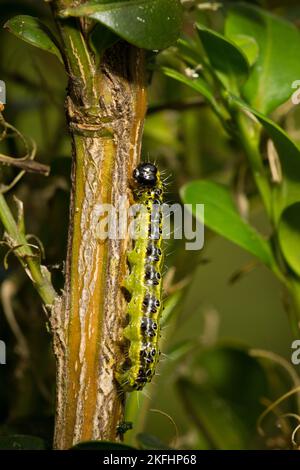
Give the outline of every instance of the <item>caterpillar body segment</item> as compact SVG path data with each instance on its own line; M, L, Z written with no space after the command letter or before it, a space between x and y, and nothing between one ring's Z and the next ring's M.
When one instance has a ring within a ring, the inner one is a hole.
M163 202L163 184L156 166L150 163L142 163L133 172L135 202L141 206L136 216L136 227L138 235L135 240L133 249L128 254L128 261L130 269L130 273L125 280L124 285L130 297L127 309L128 323L123 332L126 358L116 372L116 379L124 391L128 392L142 389L154 376L159 357L160 319L162 311L162 280L161 273L163 264L162 241L162 214L161 209Z

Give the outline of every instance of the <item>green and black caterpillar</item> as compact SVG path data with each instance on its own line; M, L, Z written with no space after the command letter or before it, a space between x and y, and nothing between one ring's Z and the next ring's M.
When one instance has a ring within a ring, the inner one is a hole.
M133 189L135 201L141 208L136 215L135 224L138 235L135 240L133 250L128 253L128 261L130 269L130 273L126 279L124 286L130 296L127 311L128 323L124 330L124 343L126 359L116 372L116 379L124 391L141 390L146 384L152 380L159 358L160 319L162 312L162 277L161 272L163 264L162 239L162 221L163 185L159 172L156 166L150 163L142 163L133 171Z

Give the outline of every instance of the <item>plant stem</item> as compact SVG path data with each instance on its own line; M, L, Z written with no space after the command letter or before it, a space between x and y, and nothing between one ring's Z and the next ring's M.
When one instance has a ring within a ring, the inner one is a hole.
M260 132L257 124L251 121L250 117L239 111L236 118L239 135L241 143L249 160L250 166L252 170L255 182L260 193L267 213L270 217L272 216L271 199L271 189L266 174L259 148L260 136Z
M73 144L73 162L70 217L64 294L53 313L53 324L57 325L54 346L57 362L57 403L54 447L60 449L66 449L81 441L94 440L117 440L117 426L122 422L124 413L124 398L114 379L114 369L120 358L120 343L126 311L126 303L120 287L126 272L126 260L127 240L99 240L98 229L101 206L108 203L117 208L120 197L128 195L128 181L140 157L141 139L146 106L146 80L144 52L121 42L105 53L100 68L97 68L83 36L78 21L57 19L68 73L70 78L67 105L69 126ZM68 1L56 2L57 7L65 7Z
M4 197L0 192L0 219L4 225L9 243L15 254L18 258L32 281L35 288L42 299L44 304L49 308L54 302L55 297L57 295L52 285L46 270L42 271L41 266L37 258L36 254L34 254L26 239L25 234L21 231L16 222Z

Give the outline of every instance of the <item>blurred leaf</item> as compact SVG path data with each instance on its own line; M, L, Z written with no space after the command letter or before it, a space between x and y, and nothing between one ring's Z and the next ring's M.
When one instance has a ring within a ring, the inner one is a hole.
M199 45L193 42L191 38L187 40L180 38L177 42L177 48L181 58L188 63L193 66L197 66L203 62L203 58L199 50Z
M218 105L214 97L213 92L210 87L204 79L198 75L194 77L189 77L177 71L167 67L162 67L163 73L169 77L174 79L186 85L198 93L205 97L215 110L219 113Z
M280 127L273 121L261 113L239 100L232 96L231 99L237 107L249 113L252 113L260 122L273 141L279 156L282 172L282 179L281 183L274 184L273 191L273 213L276 224L279 221L282 211L287 207L296 202L300 202L300 187L299 183L300 179L300 150L283 129Z
M245 98L252 106L263 113L268 114L277 107L289 99L293 92L292 84L300 75L300 61L295 59L299 56L300 42L300 34L296 27L292 24L258 7L247 4L241 4L230 7L225 26L225 31L227 36L232 39L239 34L250 36L256 40L259 48L259 56L251 72L248 80L244 87L243 92Z
M275 218L277 222L282 212L287 206L300 201L300 187L299 183L300 179L300 150L296 145L289 137L286 132L271 120L260 114L254 111L253 112L259 120L273 141L279 156L282 172L282 180L280 184L275 184L273 192L274 197L273 204L273 210Z
M261 400L268 392L267 380L263 369L257 360L251 357L242 349L230 347L219 347L205 351L196 356L190 368L191 378L178 380L178 387L181 399L191 419L208 440L212 448L224 450L249 448L251 444L250 439L256 436L256 421L262 410ZM197 377L201 379L197 383Z
M45 442L39 437L24 435L13 435L11 436L0 436L0 450L45 450L46 446Z
M83 16L91 18L101 23L110 29L115 33L130 43L142 48L149 49L163 49L174 43L177 39L180 33L182 18L182 8L179 0L153 0L150 2L146 0L91 0L78 7L68 8L60 12L62 16L66 17L71 16Z
M252 37L242 34L233 34L230 38L233 42L235 44L243 51L247 58L250 65L251 67L255 63L257 59L259 54L259 50L258 45L255 39Z
M226 89L227 89L234 93L239 94L239 88L247 79L249 72L249 65L246 56L241 49L237 47L234 43L220 34L197 23L197 30L211 65Z
M175 152L179 152L183 150L183 147L176 133L176 126L171 125L169 117L164 113L154 113L147 118L145 124L144 135L144 139L147 139L152 145L152 149L156 146L160 147L162 146L175 151Z
M197 426L200 432L204 434L210 444L212 449L227 450L240 450L245 449L246 443L242 436L243 432L242 425L236 417L227 403L212 390L202 386L200 387L187 380L181 379L177 384L181 398L190 418Z
M300 277L300 202L299 202L292 205L285 209L281 217L278 229L278 233L280 245L283 253L287 262L293 271Z
M188 340L184 340L178 343L177 343L168 350L167 355L169 361L177 361L181 359L198 346L199 346L199 343L190 339Z
M169 297L164 302L163 316L162 317L161 326L164 326L170 322L170 321L176 313L178 305L179 305L184 293L184 289L180 289L175 292L171 295L167 296Z
M193 205L193 212L196 216L195 204L204 204L204 222L208 227L224 237L250 252L268 266L272 267L275 263L269 243L251 226L240 216L235 206L231 195L229 189L222 185L211 181L201 180L192 182L184 186L181 190L181 196L184 203Z
M134 448L130 446L119 443L106 441L85 441L87 442L82 442L72 447L71 450L111 450L115 451L120 450L133 450Z
M56 41L50 29L37 18L25 15L19 15L21 16L16 16L6 22L4 26L7 30L26 42L34 46L56 55L61 62L63 62L60 51L57 45L56 46Z
M155 436L150 434L144 433L139 433L136 437L136 439L142 449L155 450L169 450L170 448L169 446L165 444L159 439Z

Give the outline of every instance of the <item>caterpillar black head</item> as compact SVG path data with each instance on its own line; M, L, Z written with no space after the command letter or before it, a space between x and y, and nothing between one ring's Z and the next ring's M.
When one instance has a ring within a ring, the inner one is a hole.
M158 174L157 176L158 171L156 166L154 164L148 163L142 163L134 170L133 175L134 180L140 185L146 187L153 187L157 184L158 178Z

